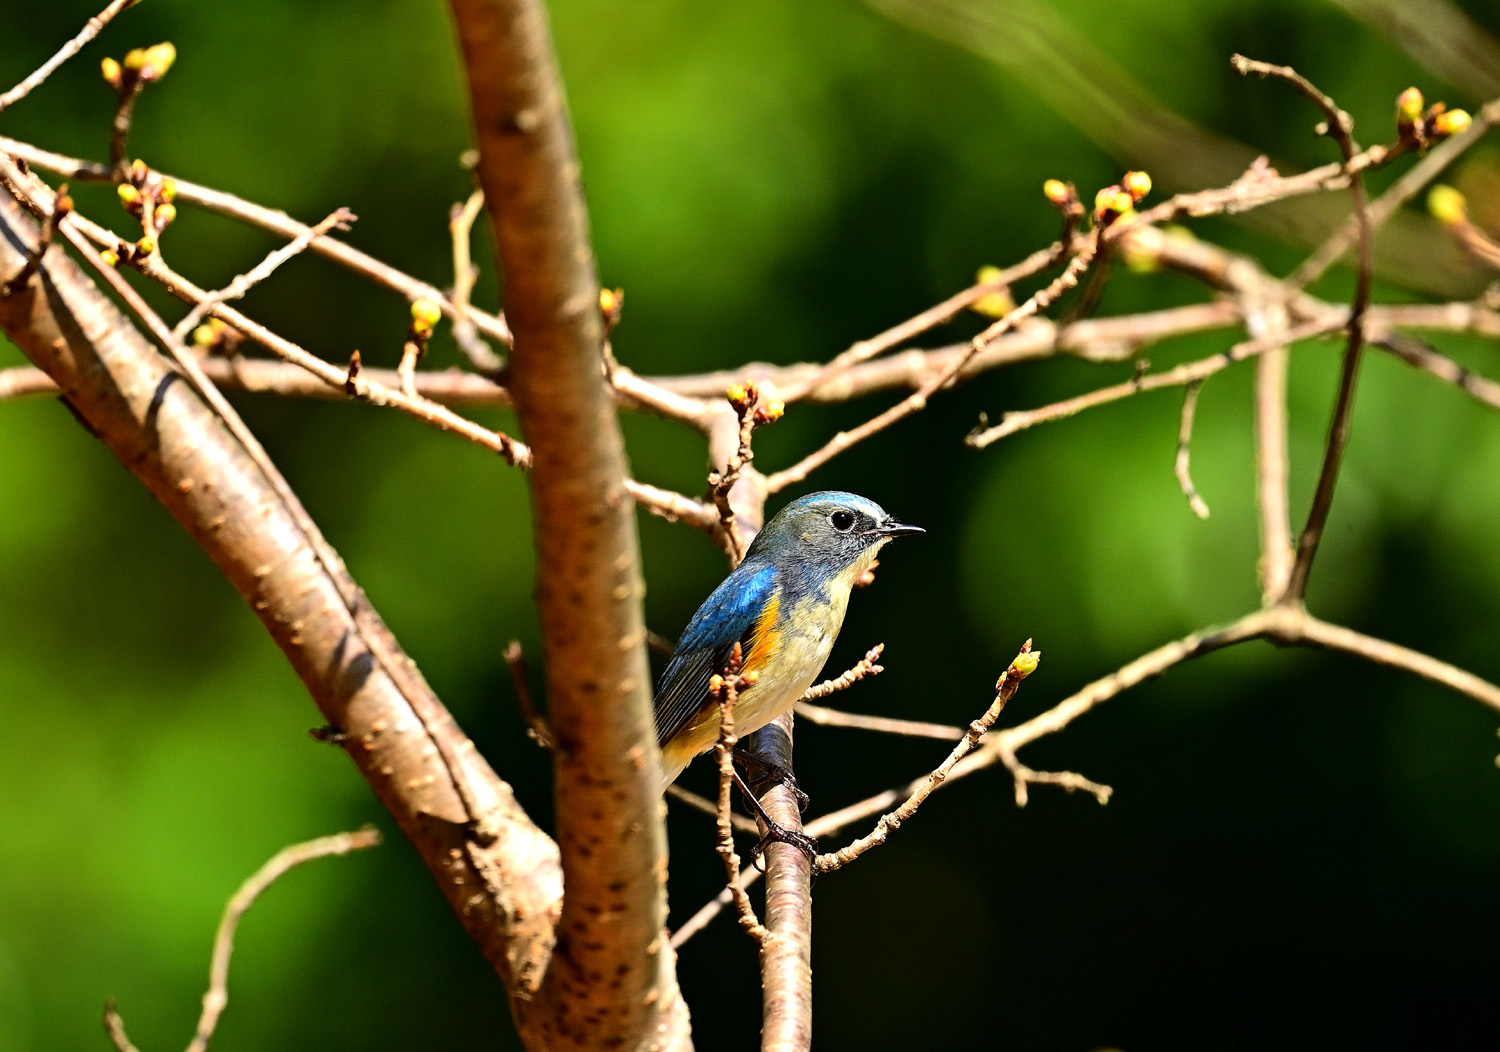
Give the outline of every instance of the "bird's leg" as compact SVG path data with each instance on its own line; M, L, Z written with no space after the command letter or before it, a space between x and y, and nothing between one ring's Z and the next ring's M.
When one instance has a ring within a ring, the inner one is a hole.
M771 843L785 843L797 848L807 855L810 861L815 862L818 856L817 840L797 831L787 829L772 819L740 774L735 770L734 775L736 782L751 808L768 831L750 851L752 861L758 860Z
M763 789L775 785L786 785L797 799L799 812L805 812L810 802L809 796L801 790L793 773L788 769L743 748L738 748L732 754L733 760L747 771Z

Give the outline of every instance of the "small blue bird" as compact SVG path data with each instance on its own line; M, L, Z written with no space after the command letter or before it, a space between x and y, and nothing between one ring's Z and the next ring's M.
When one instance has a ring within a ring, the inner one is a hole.
M655 718L663 760L663 790L675 780L694 757L713 747L719 736L720 713L709 693L710 677L722 673L736 643L741 644L742 672L756 674L755 682L739 693L734 712L736 733L743 736L766 725L793 706L821 672L842 625L852 587L874 562L877 552L892 538L924 533L923 529L898 522L874 502L851 493L824 490L794 500L769 521L749 547L742 563L715 589L690 620L656 689Z

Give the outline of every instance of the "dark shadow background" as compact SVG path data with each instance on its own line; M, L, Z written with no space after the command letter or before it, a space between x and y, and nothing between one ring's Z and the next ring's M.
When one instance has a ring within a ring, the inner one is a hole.
M955 783L875 855L816 886L817 1048L1021 1048L1025 1050L1497 1047L1495 943L1500 935L1500 791L1493 712L1429 685L1343 658L1248 644L1136 689L1024 754L1032 766L1076 769L1117 789L1110 806L1040 787L1021 811L1003 774ZM1440 3L1418 5L1418 29L1384 30L1389 3L936 2L834 3L556 0L553 20L582 152L603 280L628 294L616 353L644 374L825 358L1047 242L1056 227L1039 185L1057 175L1092 191L1145 163L1163 191L1189 188L1229 138L1291 166L1331 160L1310 108L1282 85L1235 78L1230 52L1294 63L1349 108L1366 143L1389 138L1394 96L1408 84L1470 108L1499 93L1495 8L1474 1L1453 45ZM0 1051L105 1048L98 1011L114 995L143 1050L178 1047L192 1031L221 905L242 879L285 843L385 818L347 760L305 736L318 715L247 609L148 496L53 400L0 405ZM818 472L806 487L856 489L931 532L890 550L877 587L856 596L831 671L885 640L888 673L839 700L866 711L964 723L984 709L996 673L1030 635L1046 656L1005 719L1023 720L1142 651L1256 603L1248 366L1223 373L1203 390L1193 455L1211 520L1191 517L1171 475L1179 401L1150 395L972 452L959 441L975 420L1128 377L1130 367L1056 362L989 374ZM131 151L162 169L315 219L344 204L361 215L351 241L439 285L449 281L446 209L467 193L462 85L439 1L202 3L150 0L0 122L0 132L92 159L104 155L112 96L96 74L99 57L171 38L179 63L141 102ZM359 406L240 399L241 407L409 652L533 814L551 820L546 759L525 739L499 651L519 636L540 674L524 478L495 458L401 417ZM1310 595L1315 611L1500 679L1500 420L1450 388L1373 354L1362 377L1352 446ZM218 1049L515 1047L501 990L399 838L373 853L309 865L272 889L242 925ZM328 358L395 363L407 307L328 263L300 258L246 300L249 313ZM679 971L703 1050L757 1048L759 985L751 946L723 921L683 949ZM808 726L798 738L803 783L823 811L931 768L943 747ZM650 625L674 635L724 571L720 555L701 535L642 516ZM175 265L215 287L275 246L267 235L185 207L163 243ZM1327 342L1293 356L1293 504L1305 515L1332 397L1338 355ZM16 82L80 26L98 2L0 0L0 85ZM636 417L624 422L639 477L700 493L702 443L673 424ZM759 465L774 470L891 402L890 393L847 406L796 408L758 443ZM717 891L721 878L706 817L672 808L674 923ZM1205 298L1186 279L1118 270L1099 310L1113 314ZM1288 272L1311 242L1214 221L1194 229ZM1473 294L1484 276L1386 268L1378 297ZM1436 345L1481 372L1500 375L1494 344L1439 336ZM1223 333L1149 350L1157 366L1227 348ZM77 187L80 208L127 229L109 187ZM1151 106L1192 121L1164 140L1140 136ZM1482 187L1496 155L1483 146L1456 178ZM498 302L486 249L479 301ZM1347 296L1346 271L1318 291ZM444 334L433 364L456 359ZM969 318L934 339L975 332Z

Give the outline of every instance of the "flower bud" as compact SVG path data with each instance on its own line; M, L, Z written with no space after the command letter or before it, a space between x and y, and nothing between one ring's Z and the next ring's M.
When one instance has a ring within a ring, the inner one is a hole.
M113 58L105 57L101 62L101 73L106 82L112 87L118 89L121 80L122 70L120 63Z
M442 311L440 306L432 300L420 297L411 304L411 314L414 329L430 334L442 316Z
M155 220L159 230L163 229L168 225L175 220L177 213L175 206L169 203L163 203L156 208L154 212Z
M755 412L755 422L759 425L766 425L777 421L784 415L785 407L784 402L776 400L757 408Z
M1410 87L1399 94L1397 101L1397 127L1404 133L1416 125L1422 118L1425 101L1421 91L1414 87Z
M1056 179L1047 179L1043 185L1043 191L1048 201L1057 206L1065 205L1070 196L1069 188L1063 181Z
M1015 304L1008 288L1002 286L981 296L970 305L970 310L987 317L998 318L1003 317L1015 308ZM981 267L976 276L976 285L995 285L1003 279L1003 272L997 267L991 265Z
M1433 133L1440 137L1447 137L1459 134L1468 129L1472 122L1471 115L1464 109L1451 109L1438 114L1433 119Z
M1130 171L1125 174L1121 184L1125 190L1136 203L1150 193L1152 186L1152 180L1148 173L1141 171Z
M1467 207L1464 195L1453 187L1443 184L1437 184L1429 192L1427 202L1429 213L1442 224L1450 227L1467 221Z
M745 386L741 384L732 384L726 389L725 394L726 399L731 403L738 406L748 401L748 393Z
M106 266L113 267L117 267L119 263L119 255L114 249L105 249L100 252L100 259Z
M146 49L140 69L140 74L143 80L151 81L158 80L165 75L174 63L176 56L175 46L169 42L164 42Z
M1018 655L1012 663L1011 667L1015 669L1020 678L1026 678L1035 671L1039 664L1041 655L1039 651L1028 651Z
M127 183L122 183L117 185L117 195L122 206L128 212L135 214L139 213L141 202L141 194L134 186Z
M139 72L146 61L146 54L144 49L137 48L129 51L126 55L124 61L124 67L129 70Z
M619 303L619 298L613 290L605 288L601 288L599 293L600 307L602 312L607 315L613 314L618 309Z
M157 250L157 243L155 238L149 235L146 235L139 239L135 244L136 257L141 258L152 255Z
M164 203L170 204L174 201L177 194L177 184L175 180L168 177L164 177L161 182L159 193L159 199Z

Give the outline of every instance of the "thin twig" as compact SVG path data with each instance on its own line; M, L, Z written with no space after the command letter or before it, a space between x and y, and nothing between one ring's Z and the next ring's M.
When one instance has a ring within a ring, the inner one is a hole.
M717 703L720 715L719 733L715 748L718 776L718 793L716 809L716 849L724 864L729 889L738 913L740 927L759 944L763 944L767 934L740 882L740 860L733 841L732 794L735 779L733 751L737 738L734 732L734 709L740 690L750 685L750 680L740 672L743 664L740 644L736 643L723 675L715 675L710 688L710 695Z
M0 96L0 113L22 99L39 86L59 67L99 34L102 30L121 10L134 4L139 0L113 0L100 14L90 18L83 28L56 53L17 85Z
M802 400L852 366L874 357L950 320L985 296L1038 273L1057 262L1058 252L1066 242L1062 242L1035 252L1024 260L1003 271L989 282L978 282L935 305L871 338L854 343L799 384L789 389L783 396L786 402Z
M964 735L964 728L951 725L846 712L801 701L796 704L795 709L797 716L818 725L843 727L910 737L919 737L953 741Z
M342 265L365 278L399 293L408 300L426 298L438 303L450 318L455 316L453 305L436 287L412 277L344 242L325 236L313 240L310 250ZM190 203L288 239L296 238L310 228L279 210L259 205L230 194L164 174L176 183L178 201ZM35 167L77 180L112 181L114 177L111 167L41 149L0 135L0 151L26 161ZM513 341L504 317L489 314L471 307L466 314L485 335L507 345Z
M1352 119L1333 100L1289 67L1254 61L1236 54L1231 63L1241 74L1252 73L1279 78L1289 82L1323 111L1328 120L1320 130L1335 140L1342 154L1358 226L1359 255L1356 286L1346 326L1348 334L1337 396L1324 457L1310 510L1299 540L1284 599L1299 603L1305 596L1310 571L1330 512L1342 458L1348 442L1355 386L1364 343L1364 314L1369 301L1373 270L1373 237L1367 197L1360 176L1353 168L1358 148L1352 137Z
M799 700L805 702L821 699L851 686L860 680L880 674L885 669L878 663L883 653L884 644L880 643L869 649L860 661L839 676L814 685L808 688Z
M666 795L677 800L695 810L716 818L720 812L716 802L684 788L676 784L667 787ZM761 834L757 822L739 813L731 813L730 821L735 831L759 838Z
M970 361L995 339L1053 303L1066 291L1074 287L1093 261L1098 251L1100 231L1096 230L1084 243L1062 274L971 340L963 354L949 367L902 401L850 431L838 433L821 448L790 467L767 477L767 488L773 493L805 479L808 474L847 449L925 407L929 397L950 384Z
M511 677L516 694L518 708L527 727L527 735L549 752L556 752L557 743L546 720L535 707L529 687L527 667L520 641L512 639L506 646L502 655Z
M1411 366L1452 384L1481 403L1495 409L1500 409L1500 383L1475 373L1439 352L1422 340L1402 333L1391 332L1371 340L1376 346L1394 355Z
M1063 419L1088 409L1124 399L1142 392L1200 382L1236 363L1278 348L1289 342L1320 336L1340 328L1342 323L1339 319L1321 318L1303 324L1285 333L1240 342L1220 354L1180 365L1164 372L1146 374L1130 380L1032 410L1007 412L999 424L972 433L965 442L975 448L983 448L999 440L1042 423Z
M313 227L309 228L290 242L268 254L261 262L249 271L236 276L225 288L206 294L173 329L173 337L183 341L215 307L228 301L240 299L254 286L267 278L282 265L305 250L316 239L334 229L347 230L357 217L348 208L339 208Z
M979 741L991 727L1022 681L1035 670L1041 654L1031 650L1031 641L1027 640L1017 657L1002 674L996 685L996 695L987 711L970 725L963 739L958 742L948 756L907 799L900 807L882 817L872 832L833 853L819 856L815 868L820 874L834 871L850 863L871 849L884 843L890 834L909 818L944 780L953 768Z
M476 371L487 376L497 376L504 363L481 338L471 314L470 297L478 276L478 268L472 263L470 242L473 226L484 206L483 190L476 189L462 205L455 204L450 212L449 227L452 249L454 280L451 302L453 314L453 334L456 344Z
M1177 447L1174 465L1174 472L1183 493L1195 515L1204 521L1210 517L1210 511L1206 503L1196 490L1190 474L1190 450L1197 400L1203 381L1198 380L1189 384L1185 390L1180 420Z
M336 834L289 846L279 851L242 885L228 901L215 937L210 969L209 986L203 998L203 1006L194 1036L187 1048L187 1052L206 1052L228 1000L228 971L238 925L244 915L270 886L292 869L314 859L347 854L381 844L380 832L368 826L360 830ZM104 1024L107 1033L119 1052L137 1052L125 1034L123 1021L112 1002L107 1002L104 1013Z
M1368 209L1368 221L1372 230L1379 227L1391 216L1500 120L1500 98L1487 103L1475 113L1469 128L1435 146L1418 162L1396 179L1380 197L1371 203ZM1284 284L1290 292L1302 289L1318 279L1358 240L1361 227L1359 215L1353 214L1287 277Z

